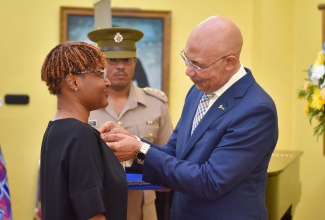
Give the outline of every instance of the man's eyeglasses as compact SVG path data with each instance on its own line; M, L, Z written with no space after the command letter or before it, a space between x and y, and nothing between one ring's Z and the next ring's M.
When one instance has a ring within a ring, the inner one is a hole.
M101 73L98 75L97 76L101 78L105 81L107 78L106 79L107 74L107 70L106 69L102 69L100 70L90 70L82 71L70 72L73 74L79 74L94 73Z
M116 66L114 65L116 65L120 62L122 62L126 65L127 65L131 64L135 62L136 58L108 58L106 59L108 64Z
M193 67L200 72L201 72L206 69L210 67L221 60L228 56L230 55L228 55L224 56L219 59L216 61L206 66L202 67L196 64L195 64L186 57L184 53L184 51L183 49L180 53L180 54L184 61L186 66L190 66L189 65Z

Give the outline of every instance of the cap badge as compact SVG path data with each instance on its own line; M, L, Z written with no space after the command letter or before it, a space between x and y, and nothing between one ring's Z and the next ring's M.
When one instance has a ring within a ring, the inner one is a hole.
M117 32L114 38L114 40L117 44L118 43L122 42L123 38L123 36L118 32Z

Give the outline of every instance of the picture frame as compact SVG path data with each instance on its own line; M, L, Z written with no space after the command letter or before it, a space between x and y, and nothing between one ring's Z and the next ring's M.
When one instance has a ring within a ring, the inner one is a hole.
M170 55L170 39L171 17L171 11L161 11L119 8L111 8L112 20L112 26L116 26L133 28L141 30L144 34L144 37L136 43L137 49L137 56L138 60L133 81L140 87L152 87L164 91L167 96L169 92ZM94 29L94 12L93 8L65 7L60 7L60 42L69 41L82 41L95 44L88 39L87 34ZM144 71L146 79L144 79L138 71Z

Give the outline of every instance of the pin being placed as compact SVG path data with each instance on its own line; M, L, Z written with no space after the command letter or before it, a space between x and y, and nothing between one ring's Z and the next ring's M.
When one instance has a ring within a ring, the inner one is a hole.
M222 106L224 105L221 105L217 108L224 110L226 109Z

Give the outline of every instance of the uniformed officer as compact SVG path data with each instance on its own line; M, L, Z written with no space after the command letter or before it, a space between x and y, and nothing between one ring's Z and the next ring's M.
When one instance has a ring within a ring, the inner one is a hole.
M169 138L173 128L169 112L165 93L159 90L147 87L142 89L133 84L132 81L137 60L136 57L136 42L143 37L143 33L139 30L119 27L120 28L111 28L99 29L88 33L89 39L97 43L97 45L104 53L107 59L107 77L111 82L109 89L109 98L108 96L109 105L105 108L91 112L88 122L95 126L100 126L107 121L112 121L118 124L133 134L137 136L160 145L165 144ZM150 190L129 190L128 195L128 205L127 220L156 220L157 218L155 203L156 196L154 191Z

